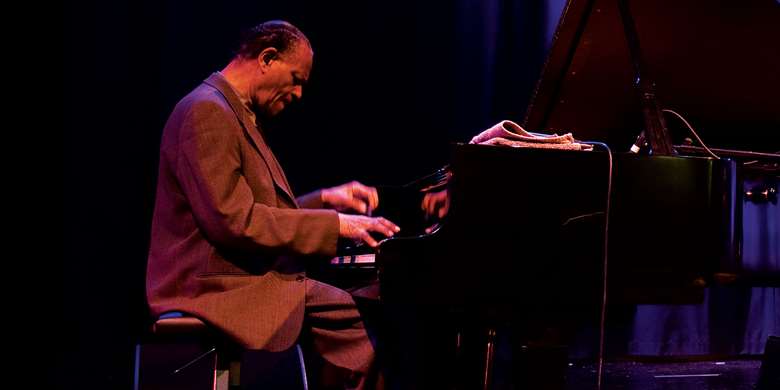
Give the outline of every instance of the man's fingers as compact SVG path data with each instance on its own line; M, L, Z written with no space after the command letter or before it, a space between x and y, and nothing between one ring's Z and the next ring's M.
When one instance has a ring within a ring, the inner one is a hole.
M378 193L375 188L366 186L358 182L352 182L352 194L353 200L359 200L362 204L360 209L355 208L360 212L368 214L369 212L374 210L378 205Z
M429 214L431 198L430 194L428 193L429 194L425 194L421 206L422 210L426 212L426 215Z
M446 199L443 204L439 209L438 212L438 216L440 219L446 216L447 215L449 206L449 203Z
M384 226L388 229L392 231L394 233L396 233L400 231L400 227L395 224L392 222L382 217L377 218L377 220L380 224Z
M341 237L346 237L357 241L364 242L372 247L378 246L377 240L371 236L371 232L379 233L387 237L392 237L396 232L401 231L399 227L393 223L382 217L376 218L339 213L339 233Z
M386 237L392 237L395 233L394 229L391 227L385 225L377 221L370 228L371 231L380 233Z
M365 201L355 197L353 197L353 198L349 200L349 207L357 212L361 214L368 214L369 209L368 205Z
M421 207L425 212L426 217L436 216L440 219L447 215L449 207L449 200L446 191L435 193L426 193L421 203Z
M426 217L431 217L435 215L436 211L439 207L438 198L434 195L436 194L428 193L424 196L422 204L422 208L425 212Z
M375 247L378 245L377 241L373 239L366 229L361 232L360 238L371 247Z
M365 241L370 245L374 246L379 245L368 232L374 232L379 233L387 237L391 237L397 232L401 229L396 225L382 217L378 218L374 218L371 222L362 233L369 237L375 244L371 244L361 233L361 238Z
M373 187L369 187L370 195L369 202L370 210L374 210L378 207L379 201L378 193L377 189Z
M428 227L425 229L425 233L428 234L432 233L434 231L439 228L440 224L438 223L437 223L433 225Z

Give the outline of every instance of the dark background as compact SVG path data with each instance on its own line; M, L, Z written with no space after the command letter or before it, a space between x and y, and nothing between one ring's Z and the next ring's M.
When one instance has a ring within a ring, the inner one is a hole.
M542 66L563 1L477 0L437 1L199 1L122 0L105 2L90 1L64 5L64 46L64 255L58 288L57 332L43 339L59 341L54 362L41 362L55 368L51 379L56 388L131 388L133 346L148 323L144 292L145 268L157 170L159 141L163 125L175 103L210 74L225 67L241 31L268 19L286 19L301 28L315 47L314 68L301 105L291 109L271 125L271 143L297 194L355 179L370 185L405 183L447 164L450 143L468 141L472 136L504 118L521 122Z
M554 26L561 2L479 1L414 2L304 1L269 2L227 1L214 2L125 0L66 4L64 39L65 82L64 185L65 248L60 299L62 334L52 336L62 343L52 384L102 388L131 388L133 345L148 323L144 294L144 275L157 169L159 137L172 105L213 72L221 69L230 59L241 31L267 19L285 19L300 27L310 39L315 51L313 71L301 105L284 114L272 127L272 144L297 194L355 179L371 185L405 183L447 164L450 142L464 141L500 119L521 120L545 57L546 37ZM553 9L549 24L547 7Z

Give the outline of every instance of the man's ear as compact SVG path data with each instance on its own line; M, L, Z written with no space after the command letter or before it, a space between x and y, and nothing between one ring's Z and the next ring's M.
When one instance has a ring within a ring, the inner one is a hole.
M275 60L278 58L279 53L277 49L272 47L270 47L265 49L259 54L257 59L260 66L267 66L271 64Z

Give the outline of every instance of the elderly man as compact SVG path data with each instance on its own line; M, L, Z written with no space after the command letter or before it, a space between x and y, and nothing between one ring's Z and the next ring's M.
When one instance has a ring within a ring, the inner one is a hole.
M281 20L259 24L246 36L233 60L221 71L213 74L177 104L166 125L162 136L159 173L147 275L147 298L154 316L169 311L182 311L203 319L248 349L285 350L297 341L305 320L313 349L323 358L331 378L339 378L345 388L366 387L374 352L350 294L305 276L306 261L335 255L338 238L378 245L370 233L391 236L400 229L388 220L364 216L379 205L376 189L354 182L295 198L280 165L267 144L262 126L265 119L272 117L299 98L311 71L313 52L308 39L295 27Z

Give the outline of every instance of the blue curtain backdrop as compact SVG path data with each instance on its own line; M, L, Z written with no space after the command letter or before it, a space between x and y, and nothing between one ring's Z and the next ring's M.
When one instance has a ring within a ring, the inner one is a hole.
M715 287L707 289L703 304L674 306L664 305L641 305L637 307L630 338L627 345L627 353L633 355L671 356L676 355L723 355L762 354L768 335L780 335L780 289L768 287ZM770 203L754 203L746 201L743 205L743 266L750 271L780 271L780 206ZM746 188L750 188L751 183L746 181Z

